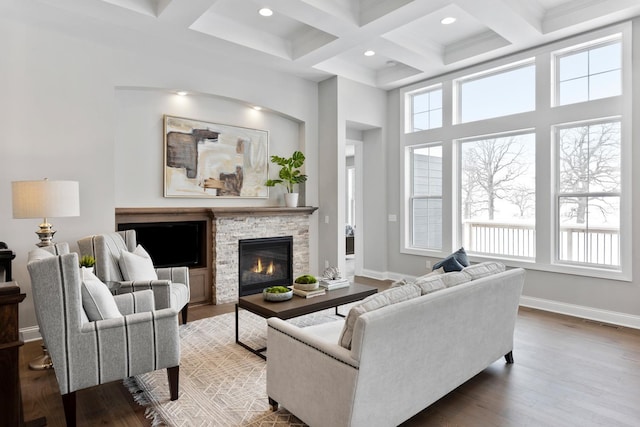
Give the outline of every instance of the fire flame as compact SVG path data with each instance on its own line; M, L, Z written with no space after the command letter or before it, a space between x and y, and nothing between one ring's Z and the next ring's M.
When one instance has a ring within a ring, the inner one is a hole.
M255 266L252 271L252 272L257 273L263 273L269 275L273 275L275 271L274 265L272 260L269 265L266 269L266 271L263 270L265 270L262 264L262 261L259 257Z

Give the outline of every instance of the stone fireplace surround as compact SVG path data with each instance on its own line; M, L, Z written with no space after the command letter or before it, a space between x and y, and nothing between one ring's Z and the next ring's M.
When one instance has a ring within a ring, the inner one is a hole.
M245 239L267 237L277 237L291 235L293 239L293 277L307 273L309 269L309 217L318 208L314 207L287 208L283 207L221 207L217 208L116 208L116 229L119 223L142 223L188 221L207 221L207 267L190 268L191 304L217 304L228 303L237 301L239 284L238 277L238 240Z

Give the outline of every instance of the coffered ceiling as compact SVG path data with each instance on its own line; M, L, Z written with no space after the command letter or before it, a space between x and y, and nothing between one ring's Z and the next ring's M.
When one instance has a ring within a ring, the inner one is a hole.
M109 32L114 39L128 37L154 39L168 42L189 51L272 68L316 81L339 75L375 87L390 89L517 51L640 15L640 0L277 0L39 0L35 2L71 13L65 19L81 20L90 19L98 23L105 41ZM257 12L265 6L274 11L270 17L263 17ZM447 17L456 18L454 23L445 25L440 22ZM376 52L372 57L363 55L368 50Z

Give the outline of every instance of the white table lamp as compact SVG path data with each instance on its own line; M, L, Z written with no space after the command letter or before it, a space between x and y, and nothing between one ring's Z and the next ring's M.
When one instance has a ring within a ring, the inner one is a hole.
M46 179L39 181L20 181L12 182L13 217L18 219L25 218L44 218L39 231L35 231L40 239L39 247L46 246L53 244L52 239L55 232L48 222L48 218L79 216L79 183L75 181L50 181Z

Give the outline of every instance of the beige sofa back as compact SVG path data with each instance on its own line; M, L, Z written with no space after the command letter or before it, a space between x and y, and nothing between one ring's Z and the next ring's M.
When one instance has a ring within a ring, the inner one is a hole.
M396 425L420 411L480 372L513 349L513 336L519 301L523 286L525 272L521 269L515 269L462 284L364 314L356 322L352 344L352 357L359 361L359 377L355 392L351 425L386 426ZM376 406L384 408L376 411Z
M475 280L365 313L355 323L350 351L337 342L344 320L304 328L300 328L278 318L268 318L267 392L270 399L280 404L310 426L396 426L422 410L513 350L513 334L525 272L520 268Z

